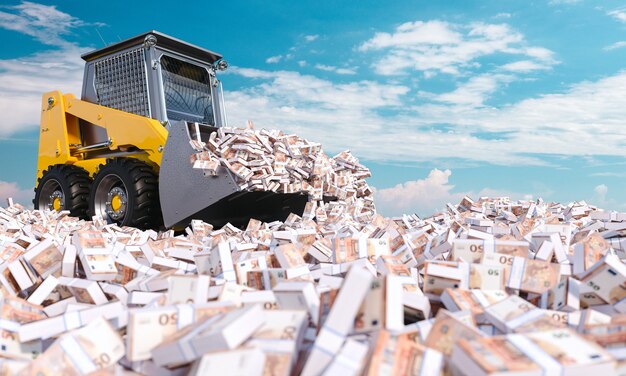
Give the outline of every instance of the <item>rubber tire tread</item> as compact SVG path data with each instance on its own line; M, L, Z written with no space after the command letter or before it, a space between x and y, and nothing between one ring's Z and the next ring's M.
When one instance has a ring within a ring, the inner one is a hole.
M94 202L95 204L95 191L98 184L106 175L113 173L119 177L123 182L127 190L128 200L126 212L123 221L119 224L123 226L129 226L141 229L159 229L162 225L162 217L158 189L158 175L151 166L140 160L132 158L114 158L107 160L106 164L100 165L98 173L94 177L93 187L89 201L91 216L95 215Z
M59 182L65 198L64 210L69 210L71 216L83 219L90 219L89 214L89 202L91 183L91 179L88 172L82 168L68 164L53 165L43 172L42 177L38 179L33 202L35 209L40 209L38 203L41 189L47 180L54 178Z

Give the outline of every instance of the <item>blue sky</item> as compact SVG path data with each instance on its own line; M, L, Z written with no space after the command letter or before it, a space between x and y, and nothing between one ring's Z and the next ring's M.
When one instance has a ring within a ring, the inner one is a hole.
M243 125L248 118L259 127L283 129L322 143L329 154L350 148L374 173L369 183L376 188L378 210L387 215L415 212L424 216L465 195L508 195L515 199L531 197L563 202L584 199L607 209L626 210L626 13L626 2L575 0L532 1L362 1L358 2L335 1L246 1L210 2L110 1L104 4L68 0L61 2L3 2L0 8L0 81L0 197L11 195L23 202L30 201L35 180L40 94L53 88L80 95L83 52L153 29L222 53L232 66L222 77L230 125Z

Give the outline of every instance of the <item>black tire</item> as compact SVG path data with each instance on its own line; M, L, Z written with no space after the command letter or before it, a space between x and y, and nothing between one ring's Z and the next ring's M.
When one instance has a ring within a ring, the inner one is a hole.
M43 172L42 177L38 179L35 195L33 202L35 209L50 209L50 204L53 199L49 196L55 192L62 191L61 210L69 210L71 216L77 217L83 219L88 219L88 201L90 193L91 180L87 171L79 167L72 165L53 165Z
M97 215L103 217L108 223L117 223L123 226L130 226L142 229L153 229L161 226L162 220L158 191L158 176L150 165L137 159L131 158L116 158L107 160L106 164L100 165L98 173L95 175L89 199L89 211L92 216ZM122 211L112 212L107 212L113 208L105 200L110 199L109 192L120 192L120 188L126 195L122 201L123 205L123 216L119 216Z

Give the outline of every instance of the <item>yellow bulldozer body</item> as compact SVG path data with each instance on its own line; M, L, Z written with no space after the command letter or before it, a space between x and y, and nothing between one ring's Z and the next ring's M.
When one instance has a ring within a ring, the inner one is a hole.
M53 91L43 94L42 99L42 110L39 149L37 168L37 179L41 178L43 173L49 166L61 164L71 164L83 168L92 176L96 173L99 165L105 163L106 158L87 158L88 151L81 151L81 137L79 127L79 118L105 129L109 138L108 148L112 151L124 152L135 151L127 157L140 159L150 164L158 172L161 162L162 154L168 134L167 130L159 121L149 118L83 101L70 94L63 94L59 91Z

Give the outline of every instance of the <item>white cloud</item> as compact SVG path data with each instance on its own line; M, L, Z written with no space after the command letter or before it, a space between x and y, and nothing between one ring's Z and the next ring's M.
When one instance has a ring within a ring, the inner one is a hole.
M459 105L482 106L487 97L497 89L500 83L510 81L513 77L505 75L498 75L484 74L470 78L467 82L460 85L453 91L435 96L434 98L436 101Z
M549 64L557 63L554 59L554 52L546 48L534 46L529 47L525 47L522 51L525 55L538 59Z
M293 54L289 53L290 54L281 55L277 55L268 57L265 61L268 64L275 64L285 60L291 60L294 56Z
M315 111L319 110L319 104L323 108L335 110L340 109L372 109L390 106L397 106L401 104L400 97L408 92L409 88L399 85L385 85L370 81L362 81L345 84L335 84L330 81L321 79L310 75L302 75L296 72L288 71L266 71L255 69L234 67L233 72L245 77L271 80L269 84L265 83L253 88L248 93L258 92L264 96L270 95L280 97L285 104L309 103L317 105L310 110ZM363 92L370 93L364 97Z
M356 74L356 70L353 68L339 68L335 66L326 65L320 64L316 64L314 68L324 71L334 72L338 74L348 75L352 75Z
M317 40L319 37L319 35L315 34L317 35L307 35L304 37L307 42L311 42Z
M40 42L48 45L71 47L71 43L63 38L74 28L87 25L85 22L59 10L54 6L49 6L26 1L23 1L20 5L3 7L4 11L0 11L0 27L22 33L33 37ZM98 23L95 26L103 25Z
M583 1L581 0L550 0L549 3L551 5L558 5L571 4L575 4Z
M493 18L498 19L508 19L512 17L513 16L509 13L508 13L502 12L504 13L499 13L494 16Z
M352 75L356 74L356 70L352 68L337 68L335 72L338 74L347 75Z
M389 188L379 189L374 189L374 196L377 209L380 213L386 216L394 216L409 213L417 213L423 216L429 216L438 211L444 210L446 203L456 204L466 195L475 198L486 196L491 197L509 197L513 199L532 199L532 195L508 192L487 188L483 189L478 192L467 191L463 192L454 192L454 186L450 182L451 170L432 169L426 178L405 182Z
M298 60L298 65L301 67L305 67L307 64L308 63L304 60L300 60L299 62Z
M513 149L518 156L543 153L562 155L626 155L626 150L621 146L626 140L626 132L623 128L623 120L626 116L626 98L619 95L626 83L626 73L620 73L594 82L582 82L571 86L565 93L549 94L524 100L498 109L492 108L452 109L448 106L425 105L414 108L423 122L434 124L455 124L455 133L466 136L472 132L509 132L498 141L485 143L485 150L504 157ZM467 139L467 146L474 144L475 150L481 150L482 141ZM471 158L475 158L469 147L465 152Z
M531 60L521 60L523 61L518 61L502 65L501 69L512 72L520 72L524 73L533 71L537 70L541 70L548 69L549 66L542 64L536 62Z
M608 186L604 184L600 184L595 187L593 197L589 201L596 205L600 207L614 207L614 201L607 198Z
M325 71L335 71L337 68L333 66L331 66L320 64L316 64L315 67L317 69Z
M612 17L621 22L626 22L626 9L622 8L621 9L617 9L609 12L607 14Z
M32 207L32 200L34 197L34 193L33 189L23 189L19 187L17 183L13 182L0 181L0 206L7 206L7 198L13 198L14 202L20 203L24 206L28 207Z
M626 204L621 200L614 198L609 192L610 190L607 184L599 184L594 187L593 192L590 196L586 201L600 208L611 210L626 210ZM624 174L621 174L621 177L624 177ZM607 176L613 176L611 175L604 175Z
M601 185L597 185L594 189L594 191L598 196L602 200L604 200L608 191L608 187L604 184L599 184Z
M608 51L609 51L621 48L626 47L626 41L619 41L603 48L603 50Z
M3 124L0 128L0 137L6 136L23 129L37 126L40 120L42 93L55 90L80 96L82 87L82 79L84 64L80 57L88 49L75 45L65 39L72 29L90 24L60 11L54 6L43 5L25 1L19 5L0 8L0 28L21 32L45 44L55 46L53 50L39 52L29 56L11 59L0 60L0 111L3 115Z
M464 195L457 193L452 193L453 185L449 184L450 170L445 170L433 169L425 179L419 179L412 181L408 181L390 188L380 189L376 189L374 195L375 201L378 211L385 215L391 216L414 212L421 214L426 214L431 213L440 209L448 202L458 202Z
M393 47L398 48L412 49L417 48L421 45L438 45L457 44L462 42L463 36L458 32L453 30L454 26L442 21L435 20L425 22L419 21L409 22L402 24L396 28L396 32L392 34L383 32L376 33L374 37L362 44L359 48L361 51L376 50Z
M275 55L277 56L272 56L266 59L265 62L269 64L274 64L280 62L283 57L282 55Z
M476 60L482 57L497 54L518 55L533 59L536 65L549 66L555 64L552 52L544 48L530 46L526 43L522 34L514 30L508 24L489 24L485 23L455 24L438 20L420 21L404 23L397 27L393 33L379 32L358 47L360 52L383 51L384 55L371 66L379 73L385 75L405 74L409 69L428 73L437 72L455 75L461 74L463 70L480 65Z
M594 173L590 174L590 176L599 177L615 177L622 178L626 177L626 172L597 172L599 173Z
M0 60L0 111L3 115L3 124L0 128L0 136L7 136L21 129L36 127L40 123L41 103L43 93L54 90L59 90L65 93L72 93L80 97L84 63L79 56L87 50L68 44L59 50L41 52L28 57L5 60Z

